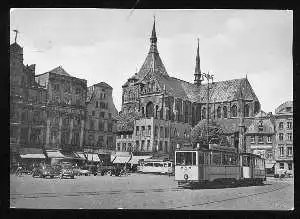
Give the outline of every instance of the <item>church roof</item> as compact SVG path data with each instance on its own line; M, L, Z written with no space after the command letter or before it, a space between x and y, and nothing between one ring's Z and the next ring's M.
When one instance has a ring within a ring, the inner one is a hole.
M95 86L105 87L108 88L113 89L110 85L104 82L101 82L94 85Z
M72 76L66 72L62 67L63 66L59 66L49 71L49 73L53 73L61 75L70 76Z

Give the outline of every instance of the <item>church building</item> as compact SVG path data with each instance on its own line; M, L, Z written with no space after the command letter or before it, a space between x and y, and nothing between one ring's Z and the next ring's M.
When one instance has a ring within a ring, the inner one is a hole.
M122 103L122 109L118 116L118 128L116 150L125 151L134 151L138 152L151 153L160 151L172 154L177 144L181 145L190 141L190 134L192 127L196 125L199 121L206 118L220 120L227 119L250 118L260 111L260 103L251 86L247 78L238 79L209 83L209 91L207 83L203 83L204 79L200 66L199 43L197 48L195 72L194 73L194 83L192 83L170 76L165 67L159 55L157 44L156 30L154 21L152 32L150 39L150 49L142 66L139 71L129 78L123 86ZM131 136L130 143L127 144L128 140L126 136ZM207 111L207 101L209 106Z

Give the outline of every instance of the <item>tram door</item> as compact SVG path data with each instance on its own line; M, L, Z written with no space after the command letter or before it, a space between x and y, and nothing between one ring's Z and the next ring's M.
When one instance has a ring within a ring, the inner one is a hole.
M254 169L252 168L250 168L250 156L248 155L243 155L242 158L242 170L243 178L250 178L252 177L252 173L251 173L250 169Z

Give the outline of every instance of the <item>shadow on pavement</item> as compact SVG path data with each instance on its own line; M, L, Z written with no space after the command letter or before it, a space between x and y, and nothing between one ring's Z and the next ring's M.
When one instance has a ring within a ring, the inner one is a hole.
M190 190L199 189L218 189L231 188L246 187L257 186L261 186L272 185L269 183L264 183L255 185L253 184L245 184L247 183L239 184L230 184L212 183L208 183L200 185L184 186L180 186L180 188L185 189L192 189Z

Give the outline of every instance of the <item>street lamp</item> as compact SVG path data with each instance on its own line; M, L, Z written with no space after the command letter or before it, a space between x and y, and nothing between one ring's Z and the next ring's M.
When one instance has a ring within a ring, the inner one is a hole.
M213 75L208 72L209 73L203 73L202 71L202 77L205 77L207 81L207 143L209 148L209 138L208 140L209 136L208 138L209 134L209 88L210 90L209 85L210 79L213 84L213 81L214 75Z

